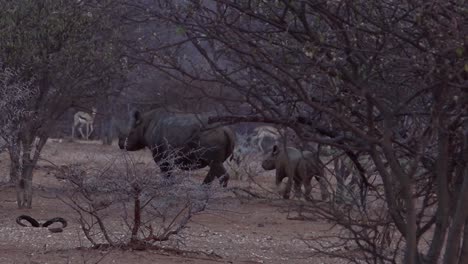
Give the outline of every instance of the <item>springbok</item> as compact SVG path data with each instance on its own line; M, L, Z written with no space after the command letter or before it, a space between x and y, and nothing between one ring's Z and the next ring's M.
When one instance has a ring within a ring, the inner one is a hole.
M94 106L92 109L92 113L91 114L81 111L76 112L74 116L74 122L72 128L72 140L74 137L75 131L75 127L78 126L78 129L83 139L88 140L94 129L93 125L97 110ZM82 127L86 125L86 134L87 135L83 134Z

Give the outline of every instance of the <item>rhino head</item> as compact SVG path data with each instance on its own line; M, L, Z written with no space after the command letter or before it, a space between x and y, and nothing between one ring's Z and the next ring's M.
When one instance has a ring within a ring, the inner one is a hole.
M130 118L129 123L126 129L119 131L119 140L118 144L120 149L124 149L128 151L136 151L142 149L146 147L144 136L144 131L143 118L141 114L137 109L130 114Z
M262 162L262 165L263 169L268 170L274 170L276 166L276 161L280 153L280 150L278 146L276 145L274 145L272 149Z

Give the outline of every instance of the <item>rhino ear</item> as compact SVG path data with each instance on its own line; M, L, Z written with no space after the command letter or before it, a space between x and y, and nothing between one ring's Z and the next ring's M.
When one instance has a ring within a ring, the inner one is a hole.
M279 149L277 145L274 145L272 150L272 154L275 156L278 155L279 151Z

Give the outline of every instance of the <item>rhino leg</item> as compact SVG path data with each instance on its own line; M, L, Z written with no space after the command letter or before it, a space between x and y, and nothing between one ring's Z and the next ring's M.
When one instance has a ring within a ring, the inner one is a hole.
M315 177L319 184L321 192L321 197L323 201L327 201L329 198L329 194L328 192L326 180L324 179L323 175L316 175Z
M303 183L299 180L295 180L294 183L294 197L298 199L301 199L302 195L302 189L301 191L302 184Z
M290 198L290 194L292 185L292 179L291 179L288 177L287 179L285 188L283 193L283 197L284 199L288 199Z
M312 200L310 195L312 188L311 182L312 176L310 175L310 171L308 170L306 166L302 166L305 164L301 162L302 167L299 168L299 172L296 179L297 180L304 185L304 197L307 201L311 201Z
M224 167L222 163L216 162L214 162L209 165L210 169L208 173L203 182L203 184L209 184L213 181L215 177L219 178L220 182L220 183L223 187L227 187L227 186L229 179L229 175Z
M224 173L218 176L217 176L220 182L220 185L223 187L227 187L230 177L230 176L222 164L221 163L222 168L224 171Z
M308 180L304 181L304 194L305 198L307 201L311 201L312 200L310 196L310 195L312 188L311 182L310 180L306 181Z

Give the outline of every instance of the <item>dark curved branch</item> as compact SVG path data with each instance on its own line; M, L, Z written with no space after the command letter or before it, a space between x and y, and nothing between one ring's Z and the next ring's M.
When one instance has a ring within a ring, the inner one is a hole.
M31 227L40 227L40 226L39 222L30 216L26 215L20 215L20 216L16 218L16 223L20 225L21 226L26 227L28 226L24 224L23 225L22 220L25 220L31 224Z
M62 224L62 226L61 227L53 228L48 228L49 231L53 233L57 233L62 232L65 227L67 226L67 222L64 218L58 217L53 218L47 221L41 225L39 222L32 217L27 215L20 215L20 216L16 218L16 222L21 226L25 227L29 227L21 221L25 220L31 224L31 227L42 227L46 228L52 224L58 222Z
M42 227L47 227L52 224L57 222L62 224L62 227L60 228L64 228L68 226L67 222L64 218L58 217L54 217L56 218L53 218L49 220L47 220L43 225L42 223Z

